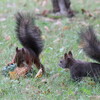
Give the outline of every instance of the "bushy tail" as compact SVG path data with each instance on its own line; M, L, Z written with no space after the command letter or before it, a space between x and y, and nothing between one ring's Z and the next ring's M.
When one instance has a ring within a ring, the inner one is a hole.
M41 37L41 32L39 28L35 26L34 19L32 15L28 13L27 14L23 13L17 13L16 16L16 30L17 36L22 45L29 50L33 50L38 57L41 52L43 48L43 41Z
M82 47L87 56L88 56L93 59L100 62L100 42L95 35L95 33L92 26L90 26L86 29L82 29L80 33L80 36L81 42L83 45L82 46L84 47Z

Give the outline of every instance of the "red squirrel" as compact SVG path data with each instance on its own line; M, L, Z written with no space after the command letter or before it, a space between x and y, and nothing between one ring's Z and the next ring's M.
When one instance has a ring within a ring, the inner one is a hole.
M41 32L39 28L35 25L34 18L31 14L27 13L17 13L15 17L16 17L16 34L18 39L23 46L24 47L19 49L17 46L16 51L16 53L12 62L12 63L16 63L18 67L19 67L24 64L24 65L28 67L29 71L32 69L32 64L34 63L38 69L42 68L42 71L45 72L45 71L44 67L40 61L39 55L40 55L43 49L43 41L41 36Z
M96 82L100 82L100 64L91 62L88 62L77 60L73 57L73 55L71 51L69 51L67 55L67 53L64 54L64 58L60 60L59 66L63 68L68 68L70 69L70 73L71 77L74 81L82 81L80 80L84 77L89 77L94 78L92 79ZM80 33L80 35L81 43L84 44L82 48L83 48L83 50L86 54L86 55L95 60L100 62L100 41L96 38L95 33L92 27L90 26L86 29L82 29Z

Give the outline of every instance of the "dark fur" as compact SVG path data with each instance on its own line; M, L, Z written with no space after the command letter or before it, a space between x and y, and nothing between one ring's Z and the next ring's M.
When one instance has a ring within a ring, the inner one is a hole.
M69 1L71 0L64 0L66 8L69 9L70 9L71 2Z
M93 26L90 26L86 29L82 29L79 35L80 35L81 42L83 45L83 49L86 54L86 55L95 60L100 62L100 41L96 38L95 33L92 27Z
M26 62L25 63L29 66L30 70L33 63L34 63L38 69L42 68L44 72L44 68L40 61L39 56L43 49L43 41L41 37L41 32L39 28L35 26L34 20L33 16L28 13L27 14L23 13L17 13L16 16L16 31L17 37L23 46L23 47L25 47L20 49L16 48L16 54L14 59L14 63L15 61L19 67L22 63Z
M69 68L70 69L70 73L73 80L75 81L79 81L84 77L89 77L93 78L94 81L99 81L100 83L99 77L100 79L100 64L88 62L84 62L79 60L76 60L74 59L72 54L70 50L68 54L66 53L64 54L64 58L62 59L61 60L59 64L60 67L65 68Z
M84 62L77 60L74 59L72 54L70 51L68 54L64 54L64 57L60 62L59 66L63 68L69 68L70 70L70 72L72 79L77 81L78 79L79 81L83 78L81 77L86 77L88 76L93 78L95 82L96 81L99 81L100 83L100 64L96 63L86 62ZM80 42L84 51L86 54L86 55L95 60L100 62L100 42L96 37L93 29L90 25L88 28L84 29L82 29L79 35L80 37Z
M41 52L43 48L43 41L41 37L41 32L39 28L35 26L34 19L30 14L24 14L18 13L16 16L16 21L17 25L16 26L16 30L17 36L22 45L26 48L30 49L35 52L35 53L38 57Z

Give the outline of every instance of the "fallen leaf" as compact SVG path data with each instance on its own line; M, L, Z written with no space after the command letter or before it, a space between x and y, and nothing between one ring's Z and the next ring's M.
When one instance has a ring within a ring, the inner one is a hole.
M40 69L36 75L35 78L39 78L42 77L43 73L42 69Z
M94 82L89 82L88 85L96 85L96 83Z
M64 26L63 29L63 31L70 29L70 27L68 26Z
M49 10L45 10L41 13L42 15L43 16L47 16L49 12Z
M21 77L25 77L26 73L28 72L28 68L26 67L16 67L14 71L11 72L10 70L9 74L11 79L17 79Z
M19 78L15 71L11 72L9 72L10 78L13 79L18 79Z
M18 67L13 71L20 77L25 77L26 73L28 72L28 68L26 67Z

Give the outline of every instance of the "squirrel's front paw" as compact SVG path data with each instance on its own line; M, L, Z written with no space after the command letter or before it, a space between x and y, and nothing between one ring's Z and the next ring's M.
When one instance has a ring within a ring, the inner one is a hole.
M11 62L6 65L8 66L13 64L15 63Z

